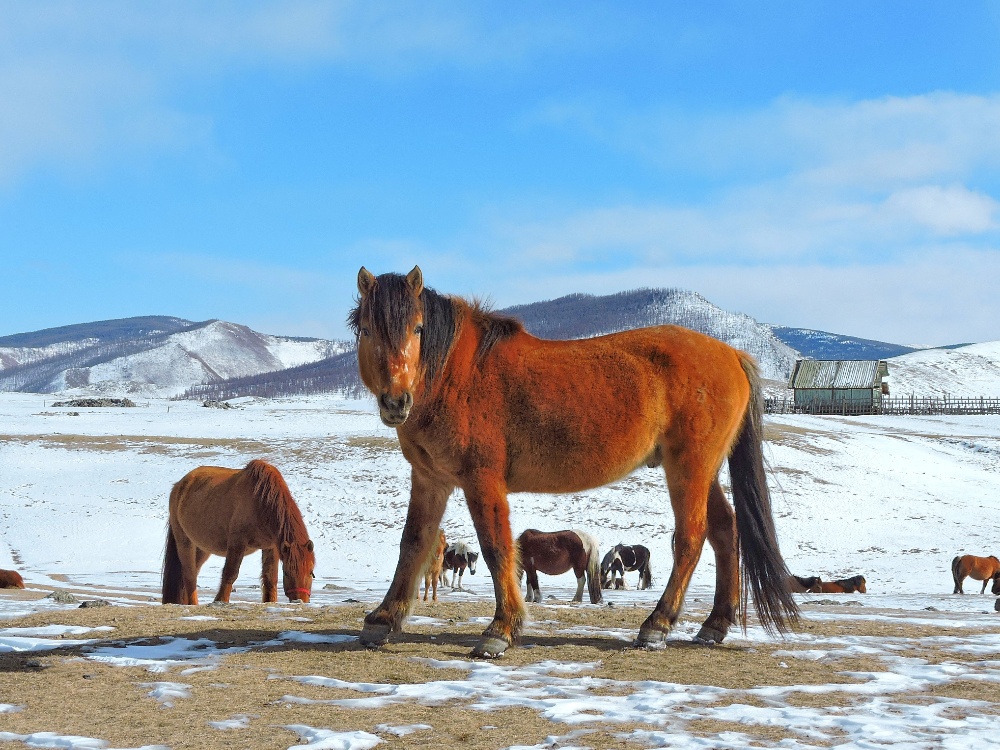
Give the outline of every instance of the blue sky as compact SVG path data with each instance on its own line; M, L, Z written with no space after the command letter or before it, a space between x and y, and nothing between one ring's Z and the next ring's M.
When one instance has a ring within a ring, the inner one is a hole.
M940 344L1000 338L1000 3L843 2L699 3L140 3L0 3L0 335L94 320L152 314L240 322L267 333L344 338L358 269L405 272L419 263L427 283L442 292L486 298L499 307L580 292L600 294L647 286L694 289L722 307L779 325L802 326L901 343Z

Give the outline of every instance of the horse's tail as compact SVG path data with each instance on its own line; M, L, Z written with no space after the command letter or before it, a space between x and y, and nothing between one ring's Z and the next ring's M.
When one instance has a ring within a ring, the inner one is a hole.
M648 554L641 574L641 580L645 589L651 588L653 578L651 568L650 556Z
M596 604L603 602L601 578L599 544L593 536L580 530L574 530L581 540L587 555L587 583L591 603Z
M756 364L750 355L739 352L740 362L750 386L750 397L739 433L729 457L730 476L734 501L742 571L741 608L745 629L748 595L752 596L760 621L767 632L786 633L798 619L798 608L786 584L790 574L780 552L775 529L765 471L762 445L763 437L763 405L759 372Z
M162 604L186 604L186 601L182 601L183 587L183 572L173 531L168 521L162 573Z
M956 555L951 564L951 569L953 577L954 585L953 593L960 593L960 573L959 569L961 557Z

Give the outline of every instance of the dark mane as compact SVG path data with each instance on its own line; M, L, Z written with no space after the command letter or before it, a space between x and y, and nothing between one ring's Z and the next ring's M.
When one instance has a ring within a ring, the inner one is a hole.
M523 323L516 318L497 314L490 311L484 303L477 301L471 305L471 319L473 323L481 332L481 336L477 351L477 356L480 360L486 357L497 344L512 337L517 334L524 331Z
M303 543L308 540L308 533L301 513L283 477L275 467L262 460L254 459L248 463L245 468L253 482L255 495L261 503L260 510L272 520L279 530L279 536L288 543Z

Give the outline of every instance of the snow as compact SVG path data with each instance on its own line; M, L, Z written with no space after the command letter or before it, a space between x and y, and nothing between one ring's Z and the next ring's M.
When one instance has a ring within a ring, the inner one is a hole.
M702 720L722 720L752 728L779 725L793 737L780 744L791 749L826 745L977 748L992 746L1000 728L1000 716L978 710L973 702L938 696L914 704L901 694L968 680L1000 688L1000 645L992 597L951 595L950 561L957 553L996 554L995 520L1000 509L1000 416L828 417L785 415L767 418L767 454L779 542L793 573L836 578L861 573L867 577L869 594L837 596L836 601L860 605L845 613L802 600L807 619L929 625L949 632L914 639L793 633L775 657L787 665L797 659L826 660L863 655L880 660L881 670L852 674L852 682L814 686L765 686L745 691L654 681L636 683L592 677L595 664L542 662L521 666L465 660L425 661L432 667L463 671L466 676L412 685L353 683L327 675L286 675L288 703L321 702L377 710L390 703L468 701L484 712L520 705L567 728L536 747L585 747L592 728L640 721L663 728L626 734L642 747L747 747L749 734L725 731L707 740L688 727ZM321 396L273 401L243 400L232 410L205 409L193 403L152 400L146 407L80 409L77 417L47 411L43 395L0 393L0 568L18 568L29 589L88 587L112 603L134 607L136 594L157 598L169 487L199 464L241 466L256 456L274 462L285 475L317 546L317 579L310 608L328 606L352 595L367 602L381 598L391 577L409 493L409 468L370 401ZM646 544L652 551L654 589L616 593L624 601L652 607L667 579L673 521L661 471L644 468L611 487L563 496L524 494L511 497L513 532L532 526L545 529L585 527L606 547L618 542ZM100 631L60 626L17 628L18 615L67 607L48 599L29 601L0 594L0 651L43 651L76 643L85 646L85 659L139 667L164 679L146 684L146 695L164 706L190 698L184 674L215 667L231 653L278 643L339 643L355 637L284 631L269 643L229 649L207 639L161 638L159 642L107 643ZM378 735L289 724L306 748L369 748L381 742ZM43 733L0 735L31 747L105 748L103 740ZM478 544L460 493L455 493L442 524L449 538ZM689 603L711 601L715 573L711 550L707 547L688 592ZM234 599L259 602L259 554L245 559ZM856 696L851 712L790 701L794 692ZM492 599L491 581L485 567L464 581L467 599ZM568 598L576 588L572 574L541 579L542 594ZM203 598L215 592L223 561L213 557L201 572ZM926 647L978 657L972 663L927 662ZM760 627L729 636L748 648L771 641ZM236 716L213 724L220 732L245 728L250 717ZM682 617L673 637L690 640L700 623ZM338 690L331 699L301 697L295 687ZM378 725L381 734L398 736L430 727ZM409 624L448 629L445 621L422 616ZM599 635L627 643L635 634L624 629ZM0 713L23 710L1 693ZM545 623L545 604L535 606L535 628ZM268 609L289 616L303 611L278 604ZM562 632L597 635L583 625ZM189 618L212 619L210 609Z
M978 397L1000 397L1000 340L951 349L927 349L888 359L891 395L895 397L921 396Z

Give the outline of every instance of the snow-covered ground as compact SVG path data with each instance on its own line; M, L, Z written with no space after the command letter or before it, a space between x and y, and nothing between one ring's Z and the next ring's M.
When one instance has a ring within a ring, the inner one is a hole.
M911 395L919 397L1000 397L1000 341L992 341L951 349L928 349L888 359L891 394L896 397L907 397Z
M900 656L866 685L873 702L854 717L835 716L818 708L791 707L778 693L761 694L771 707L712 707L725 690L651 683L626 699L593 698L572 676L587 673L587 665L539 665L523 669L470 662L463 690L486 706L521 701L568 725L560 746L586 746L586 735L573 735L581 717L604 711L609 721L626 721L635 705L660 706L690 720L710 717L795 727L818 741L826 729L859 743L872 729L905 739L913 724L947 729L946 707L908 705L904 714L883 710L887 694L957 678L1000 682L998 636L976 635L976 628L994 620L993 597L951 596L950 560L958 553L1000 554L1000 417L815 417L788 415L767 418L768 456L776 522L783 551L793 573L834 578L863 573L869 582L865 603L896 611L900 622L946 617L969 635L954 637L953 647L983 654L982 670L965 678L907 657L914 645L877 643L862 638L816 639L806 633L792 636L791 645L809 643L817 659L834 652L896 649ZM392 574L408 497L409 473L391 431L379 422L373 403L327 396L275 401L247 401L228 411L188 402L151 401L132 409L53 409L48 396L0 393L0 567L20 570L29 588L97 586L106 600L141 592L157 597L169 487L189 470L204 463L239 467L255 456L271 461L284 473L318 548L313 607L343 601L345 588L372 602L380 599ZM580 527L594 533L605 548L617 542L643 543L652 549L654 590L626 595L651 606L666 582L673 521L661 471L643 468L616 485L570 496L524 494L511 497L513 531ZM50 599L28 602L0 595L1 650L46 649L46 643L100 637L88 632L18 632L16 615L61 606ZM964 748L990 746L1000 726L995 715L978 722L955 723L954 733ZM302 726L303 747L372 747L372 734L333 738L322 730ZM476 540L459 492L446 513L444 527L449 539ZM434 690L426 684L387 686L345 686L376 702L407 700L407 690ZM245 560L235 599L259 600L259 554ZM713 555L707 547L688 597L709 599L714 585ZM696 737L673 733L674 741L651 735L635 739L645 746L704 747ZM571 574L541 578L542 592L568 597L575 586ZM211 598L221 571L221 560L211 559L201 574L202 596ZM492 597L490 580L483 565L477 576L464 579L470 596ZM183 683L151 683L150 694L184 701ZM184 662L189 643L179 643L149 657ZM740 737L720 737L714 747L741 747ZM698 623L683 621L677 635L689 638ZM104 656L136 658L136 645ZM852 616L882 618L867 607ZM197 659L211 658L211 649L198 648ZM917 736L908 747L932 747ZM751 627L746 639L765 638Z

